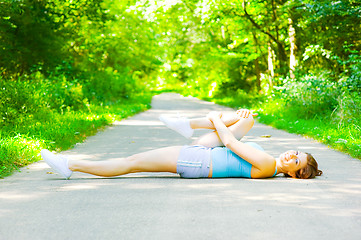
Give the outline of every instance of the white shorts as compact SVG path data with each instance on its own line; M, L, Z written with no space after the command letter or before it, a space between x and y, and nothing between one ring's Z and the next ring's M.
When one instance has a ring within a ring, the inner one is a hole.
M210 170L211 150L210 148L198 145L190 146L187 145L182 147L180 151L177 163L177 173L183 178L207 178Z

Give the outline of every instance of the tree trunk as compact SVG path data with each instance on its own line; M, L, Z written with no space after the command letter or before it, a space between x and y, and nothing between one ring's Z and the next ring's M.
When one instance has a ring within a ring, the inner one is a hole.
M261 88L261 76L260 78L261 74L259 64L259 59L260 57L258 56L257 57L254 61L255 67L256 81L257 91L260 92ZM255 51L257 54L258 55L258 41L254 32L252 32L255 43Z
M274 76L274 63L273 65L274 59L274 52L271 46L271 44L272 43L268 42L268 71L272 79Z
M295 54L297 49L296 40L296 34L295 29L293 26L293 22L291 18L288 18L289 28L289 32L290 50L290 57L289 68L290 76L293 80L295 77L294 72L297 64L296 59L296 54Z
M273 50L271 46L271 42L269 40L268 45L268 72L269 74L267 78L268 80L268 92L271 92L273 88L274 69L275 55Z

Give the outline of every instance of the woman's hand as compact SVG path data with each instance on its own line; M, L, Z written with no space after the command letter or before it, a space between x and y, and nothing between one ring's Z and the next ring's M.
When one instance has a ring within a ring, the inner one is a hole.
M255 113L252 113L250 110L246 109L239 109L241 110L237 110L236 112L239 117L244 118L249 118L249 117L253 118L253 116L257 116L259 114Z
M213 111L209 113L208 113L207 117L212 123L214 120L215 119L221 119L222 115L222 113L220 112Z

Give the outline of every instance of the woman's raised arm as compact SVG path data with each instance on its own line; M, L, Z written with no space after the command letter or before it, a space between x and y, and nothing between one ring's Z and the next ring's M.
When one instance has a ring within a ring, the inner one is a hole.
M221 114L216 112L212 112L207 116L213 123L223 144L233 152L242 158L250 163L256 168L262 172L265 171L269 171L269 169L274 170L275 164L275 160L272 156L249 145L243 143L237 140L232 133L224 124L221 120ZM252 115L246 113L243 115L254 121Z

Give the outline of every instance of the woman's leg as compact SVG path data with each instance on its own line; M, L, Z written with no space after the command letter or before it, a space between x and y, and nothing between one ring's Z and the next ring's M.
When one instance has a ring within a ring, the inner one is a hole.
M215 129L213 123L206 117L202 117L204 118L199 118L189 119L190 127L193 129ZM235 113L224 113L221 118L224 123L227 127L232 125L236 123L239 119L240 121L240 117L234 112Z
M254 124L254 120L252 116L248 118L241 118L237 116L232 117L234 118L224 119L227 121L231 122L237 118L239 118L231 125L226 125L236 138L240 140L240 139L244 137L253 126ZM218 135L217 131L213 131L215 132L208 133L201 136L196 140L192 144L207 146L205 147L211 147L224 146L224 145ZM206 126L206 124L208 124L204 119L202 123L203 125L201 126ZM198 127L200 126L199 124Z
M212 123L207 117L190 119L186 118L174 118L161 115L159 118L167 127L177 132L187 138L189 138L193 135L194 131L194 129L214 129L214 127ZM225 113L222 119L227 127L233 124L239 120L241 118L235 113Z
M145 172L166 172L177 173L177 161L181 146L175 146L169 147L161 148L141 153L135 154L129 157L111 160L101 161L72 160L69 160L69 170L87 173L100 176L109 177L117 176L126 174L130 173Z
M190 119L186 119L170 118L160 117L160 120L164 122L168 127L176 131L184 136L188 138L193 134L194 129L215 129L213 124L207 117ZM242 117L235 112L231 113L224 113L221 119L238 140L240 139L247 134L247 133L252 127L254 123L254 120L252 116L246 118ZM216 131L203 135L192 143L196 145L201 145L209 147L224 146L220 139Z

